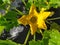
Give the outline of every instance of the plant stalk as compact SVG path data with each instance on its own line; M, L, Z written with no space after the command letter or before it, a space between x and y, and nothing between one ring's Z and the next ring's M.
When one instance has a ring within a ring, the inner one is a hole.
M36 38L36 34L34 34L34 42Z
M15 7L15 9L19 14L23 15L23 13L17 9Z
M51 20L55 20L60 19L60 17L55 18L47 19L48 21Z
M26 38L23 45L26 45L27 42L30 34L30 29L27 34Z

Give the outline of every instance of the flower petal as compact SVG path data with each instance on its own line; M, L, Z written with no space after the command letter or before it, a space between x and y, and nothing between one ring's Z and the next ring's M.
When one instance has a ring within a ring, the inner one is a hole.
M30 25L31 34L33 35L36 31L37 29L37 24L30 23L29 25Z
M33 4L30 8L29 14L33 14L34 12L35 11L32 11L36 9L34 5Z
M43 29L47 29L47 27L44 21L40 19L41 20L37 22L38 26L38 28Z
M29 15L31 14L34 15L35 14L36 16L37 13L36 8L33 4L30 8Z
M28 16L24 15L22 17L18 19L18 23L20 24L27 25L28 23L27 17Z
M43 12L41 13L40 14L40 18L45 19L51 15L52 15L53 12Z
M38 16L39 17L42 19L46 19L49 15L50 16L54 14L54 12L44 11L47 9L43 8L42 8Z

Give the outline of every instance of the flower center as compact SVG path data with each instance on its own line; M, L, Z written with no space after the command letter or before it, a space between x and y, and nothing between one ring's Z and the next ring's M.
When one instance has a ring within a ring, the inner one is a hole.
M36 23L37 21L37 17L35 16L30 19L30 20L32 23Z

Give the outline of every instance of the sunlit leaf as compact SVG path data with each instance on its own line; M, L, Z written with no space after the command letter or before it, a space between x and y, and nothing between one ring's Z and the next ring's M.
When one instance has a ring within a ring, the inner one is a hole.
M50 6L56 8L60 6L60 0L49 0L49 2Z
M49 42L49 45L60 45L60 32L58 30L54 29L51 31Z
M32 40L29 42L29 45L41 45L40 41L36 41Z
M5 27L6 26L0 26L0 34L1 34Z
M18 45L18 44L10 40L0 40L0 45Z
M11 4L9 3L11 3L10 0L1 0L5 3Z

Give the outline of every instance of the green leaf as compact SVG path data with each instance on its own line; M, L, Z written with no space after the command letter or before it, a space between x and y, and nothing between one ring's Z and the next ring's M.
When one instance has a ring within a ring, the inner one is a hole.
M56 3L60 3L60 0L49 0L49 3L56 4Z
M50 27L50 29L55 29L60 30L60 25L56 24L58 23L53 22Z
M0 10L6 10L6 9L8 5L9 4L3 3L0 5Z
M5 16L6 18L10 18L11 19L16 18L17 14L15 11L9 11Z
M11 4L9 3L11 3L10 0L1 0L5 3Z
M18 44L10 40L0 40L0 45L18 45Z
M50 36L50 31L51 30L47 31L48 30L44 31L43 36L43 38L49 38Z
M60 40L59 36L60 38L60 32L58 30L54 29L53 28L51 34L50 32L50 37L53 38L58 39L59 38Z
M57 8L58 6L58 4L50 4L50 7Z
M29 9L31 5L32 4L28 3L26 5L26 9Z
M33 4L33 1L35 0L28 0L28 3Z
M49 45L60 45L60 32L58 30L54 29L53 29L50 34Z
M60 0L49 0L50 7L56 8L60 6Z
M6 26L0 26L0 34L1 34L5 27Z
M29 45L41 45L40 41L36 41L32 40L33 41L29 41Z
M33 0L28 0L28 2L26 4L26 9L29 9L32 4L33 4Z
M40 8L48 8L48 5L46 4L46 0L35 0L34 2L35 6L39 8L40 11Z
M60 45L60 32L56 29L52 29L50 30L46 30L44 31L42 40L36 40L38 41L31 40L29 43L29 45Z
M50 31L45 30L43 34L43 37L41 41L41 45L48 45L50 37Z
M0 12L0 17L1 19L2 15Z
M5 25L7 30L11 29L9 28L13 28L13 27L18 25L17 18L17 13L14 11L9 11L5 16L5 17L7 21L6 25Z
M17 13L14 11L9 11L6 15L1 17L0 20L0 25L5 26L5 29L8 31L15 26L19 25L18 24L17 19Z
M35 41L33 40L29 41L29 45L48 45L49 39L47 38L42 39L44 40L39 40Z
M44 31L43 37L42 41L41 39L43 45L60 45L60 32L56 29L52 29L50 30Z
M0 5L3 3L3 2L4 1L0 0Z

